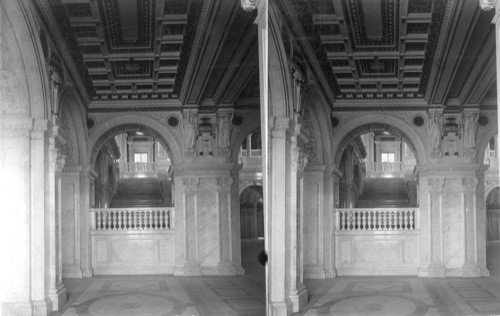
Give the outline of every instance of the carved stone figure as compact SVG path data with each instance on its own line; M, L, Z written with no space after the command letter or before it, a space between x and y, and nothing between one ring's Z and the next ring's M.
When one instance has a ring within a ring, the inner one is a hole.
M219 132L218 143L219 149L231 148L230 147L230 139L231 127L230 118L231 120L230 114L226 113L220 115L219 126Z
M431 150L435 149L439 149L442 136L443 133L442 128L442 122L439 121L439 118L434 112L428 126L428 132L430 148Z
M200 156L213 156L212 144L213 138L211 134L209 133L203 132L201 135L201 149Z
M489 11L495 8L495 0L479 0L479 2L481 9L485 11Z
M184 116L183 121L184 148L186 150L194 148L195 143L196 139L197 133L195 125L195 115L192 115L188 114Z
M467 113L464 117L464 148L469 149L475 149L475 139L477 131L477 129L478 115L474 115L473 113Z

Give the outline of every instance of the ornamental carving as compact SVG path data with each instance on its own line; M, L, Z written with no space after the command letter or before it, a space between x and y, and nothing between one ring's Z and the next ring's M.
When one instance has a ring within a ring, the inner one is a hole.
M475 178L462 178L461 181L462 189L463 189L465 193L472 193L476 191L477 183L478 185L478 180Z
M182 127L182 131L184 150L184 158L186 158L189 163L192 163L196 157L196 152L195 145L197 137L197 114L192 114L188 112L188 113L183 114L182 121L183 122Z
M256 9L258 0L241 0L241 7L246 11L251 11L255 9Z
M429 148L429 153L432 158L440 158L442 155L442 151L440 147L443 134L443 121L442 115L439 115L433 112L429 117L427 128L427 132Z
M196 177L197 178L183 178L183 183L185 193L186 192L197 192L200 182L200 178Z
M61 173L64 167L66 161L66 157L65 156L60 150L56 150L57 154L56 156L55 167L55 171L59 173Z
M304 113L304 118L302 126L307 137L309 141L304 145L304 150L305 152L308 156L310 161L313 162L318 162L318 157L317 153L318 149L314 126L311 120L311 116L309 110L306 109Z
M292 170L294 171L303 172L308 162L308 156L303 150L299 148L296 148L292 150Z
M224 191L229 191L233 182L233 179L229 177L221 177L217 178L217 183L219 187L219 190Z
M481 9L485 11L489 11L495 8L495 0L479 0L479 2Z
M429 189L432 191L442 191L444 184L444 179L442 178L429 178L428 181ZM430 193L432 193L431 191Z
M476 138L478 126L478 121L479 115L476 113L465 113L463 119L463 130L464 152L464 157L470 161L471 161L475 158L477 153L475 140Z

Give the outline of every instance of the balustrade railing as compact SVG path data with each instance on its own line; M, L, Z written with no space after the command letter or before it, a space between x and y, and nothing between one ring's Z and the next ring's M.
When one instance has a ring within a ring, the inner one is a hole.
M336 229L343 231L375 231L414 230L418 229L419 213L419 208L403 208L391 209L381 208L367 209L357 208L355 209L335 209L336 217Z
M97 231L130 230L165 230L174 229L174 216L175 210L172 206L168 208L118 208L96 209L90 209L92 230Z
M153 162L147 163L142 162L134 163L126 163L122 162L120 165L120 178L128 178L133 177L137 175L156 175L158 172L158 168L157 164Z
M401 163L381 162L383 163L370 163L371 171L374 172L403 172L405 167L403 163L402 163Z

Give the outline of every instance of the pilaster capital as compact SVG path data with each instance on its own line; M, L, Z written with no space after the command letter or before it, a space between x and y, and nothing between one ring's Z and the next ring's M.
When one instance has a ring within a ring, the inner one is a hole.
M273 118L275 119L268 121L270 122L270 126L271 134L273 138L283 138L287 136L291 136L294 132L295 124L292 119L288 118Z
M478 184L478 179L476 178L466 177L461 179L461 183L463 192L467 193L471 193L475 192Z
M427 181L429 187L431 191L437 192L442 192L443 190L444 185L445 181L444 178L428 178ZM429 192L431 193L433 192Z
M182 181L183 186L184 190L186 193L191 192L197 192L200 182L200 178L198 177L189 177L187 178L183 178Z
M231 177L218 177L217 180L217 191L221 192L230 191L233 180Z

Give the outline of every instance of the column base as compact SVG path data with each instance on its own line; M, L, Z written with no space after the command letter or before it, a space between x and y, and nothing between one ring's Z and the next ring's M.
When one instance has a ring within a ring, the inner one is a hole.
M334 278L338 275L337 274L335 269L325 269L325 278Z
M35 315L34 311L34 307L32 303L33 302L2 302L1 305L1 314L4 315Z
M63 284L61 283L60 283L56 285L56 289L52 291L49 295L52 305L52 310L54 311L58 311L67 301L67 291Z
M301 283L297 285L297 289L295 291L291 292L289 296L289 300L291 301L292 307L292 312L298 312L302 309L301 308L307 305L308 299L308 292L306 287Z
M446 269L442 263L438 262L434 262L430 264L428 268L423 268L419 269L418 274L419 277L445 277L447 276Z
M486 268L480 268L480 273L481 277L489 277L490 275L490 271Z
M62 276L64 278L82 278L83 276L82 270L78 268L71 268L67 269L63 269Z
M291 309L291 304L287 304L284 302L269 302L269 310L270 312L269 316L287 316L291 313L287 312Z
M304 279L325 279L326 277L325 271L324 270L317 267L312 267L314 268L304 269Z
M175 267L173 272L174 276L201 276L202 274L202 270L200 265L198 264L187 264L183 267Z
M245 271L241 266L237 266L236 269L236 274L239 275L245 275Z
M94 272L92 268L88 268L80 270L82 271L82 277L92 277L94 274Z
M41 301L32 301L32 308L33 306L32 312L34 316L37 315L42 315L44 316L49 314L52 310L50 299L47 297L45 300Z
M480 277L481 275L481 271L477 263L471 262L465 262L463 266L462 267L462 277Z

